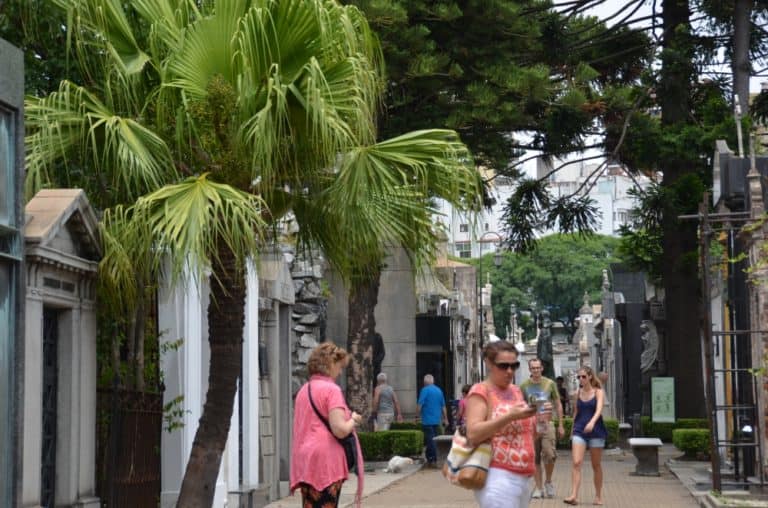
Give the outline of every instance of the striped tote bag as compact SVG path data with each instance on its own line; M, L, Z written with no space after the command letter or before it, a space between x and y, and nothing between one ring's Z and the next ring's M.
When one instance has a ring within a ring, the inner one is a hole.
M466 438L458 428L453 435L452 445L442 470L443 474L450 483L471 490L478 490L484 487L491 458L491 442L486 442L476 446L471 446Z

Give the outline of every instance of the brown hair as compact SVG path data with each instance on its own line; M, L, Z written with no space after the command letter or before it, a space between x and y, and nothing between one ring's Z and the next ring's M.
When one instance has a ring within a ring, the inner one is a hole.
M578 369L578 371L582 371L586 373L588 377L590 383L593 388L598 388L602 389L602 384L595 374L592 368L588 366L583 366Z
M331 342L324 342L317 346L312 352L309 358L307 365L308 372L310 376L317 374L330 375L331 366L335 363L347 361L348 355L347 351Z
M514 352L517 359L518 354L517 350L513 344L507 341L499 340L494 342L488 343L485 347L483 351L483 357L491 362L495 362L496 357L499 353L504 352Z
M528 360L528 364L529 368L531 367L531 363L534 362L538 362L543 368L543 363L541 359L537 357L533 357Z

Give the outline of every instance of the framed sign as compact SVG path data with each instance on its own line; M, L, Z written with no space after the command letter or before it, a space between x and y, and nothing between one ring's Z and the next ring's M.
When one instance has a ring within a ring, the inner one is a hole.
M651 380L651 418L653 422L664 422L675 423L675 391L674 378L670 377L653 377Z

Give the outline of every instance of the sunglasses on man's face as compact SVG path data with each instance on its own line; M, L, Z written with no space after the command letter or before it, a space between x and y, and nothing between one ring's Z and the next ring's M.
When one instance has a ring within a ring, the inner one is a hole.
M518 369L520 365L519 361L509 363L507 362L501 362L495 363L495 366L501 370L514 370Z

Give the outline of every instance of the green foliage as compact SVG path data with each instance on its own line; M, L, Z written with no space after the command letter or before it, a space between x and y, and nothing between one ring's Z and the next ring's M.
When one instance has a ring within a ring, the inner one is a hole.
M618 442L619 430L619 421L613 418L604 418L603 419L608 435L606 442L606 446L607 448L616 446ZM563 439L557 438L557 448L564 449L570 449L571 445L571 437L573 422L573 417L563 417L563 424L565 433ZM557 427L557 422L555 424Z
M185 412L183 408L184 395L179 395L163 405L163 428L166 432L171 433L175 430L184 427L183 419ZM185 413L192 413L188 409Z
M493 264L493 255L487 255L479 261L471 260L475 264L482 262L483 274L488 273L494 286L492 301L497 332L501 332L510 321L510 304L514 302L518 310L530 309L531 299L536 299L538 309L549 309L552 320L561 320L570 326L583 303L584 292L588 291L592 302L599 302L602 279L602 270L607 268L610 264L622 261L617 252L619 242L616 238L598 235L583 238L577 235L554 234L541 239L534 251L525 254L505 252L500 268ZM531 294L526 293L528 288L532 288Z
M392 430L388 431L368 432L359 432L358 434L364 459L367 460L388 460L394 455L398 455L407 457L420 455L423 447L423 432L420 430Z
M670 422L652 422L650 417L644 416L641 419L642 437L655 437L660 439L665 442L671 442L672 438L672 433L675 427L675 424Z
M665 442L672 442L674 429L708 429L708 420L700 418L678 418L675 423L665 422L652 422L650 417L644 416L641 419L642 435L645 437L656 437Z
M422 425L417 422L392 422L390 426L390 430L415 430L422 431Z
M522 147L538 149L550 154L558 154L584 147L589 132L604 112L603 89L608 85L619 85L636 79L648 54L649 40L644 33L620 27L614 30L611 38L599 37L606 25L595 18L565 15L550 9L549 3L539 0L484 0L429 2L422 0L347 0L362 9L379 35L388 70L387 113L381 120L381 133L388 134L434 125L442 125L459 130L478 163L505 172ZM509 134L522 131L533 133L528 140ZM614 53L617 43L626 49L619 55Z
M693 458L698 458L702 456L708 456L710 445L710 433L708 429L688 428L675 429L672 433L672 441L676 448L685 453L686 456Z
M68 53L66 23L67 19L65 11L53 7L51 0L5 0L0 9L0 37L21 49L24 55L24 80L26 92L31 95L42 96L54 91L58 88L60 79L67 76L72 77L79 81L79 69L74 65L74 54Z

